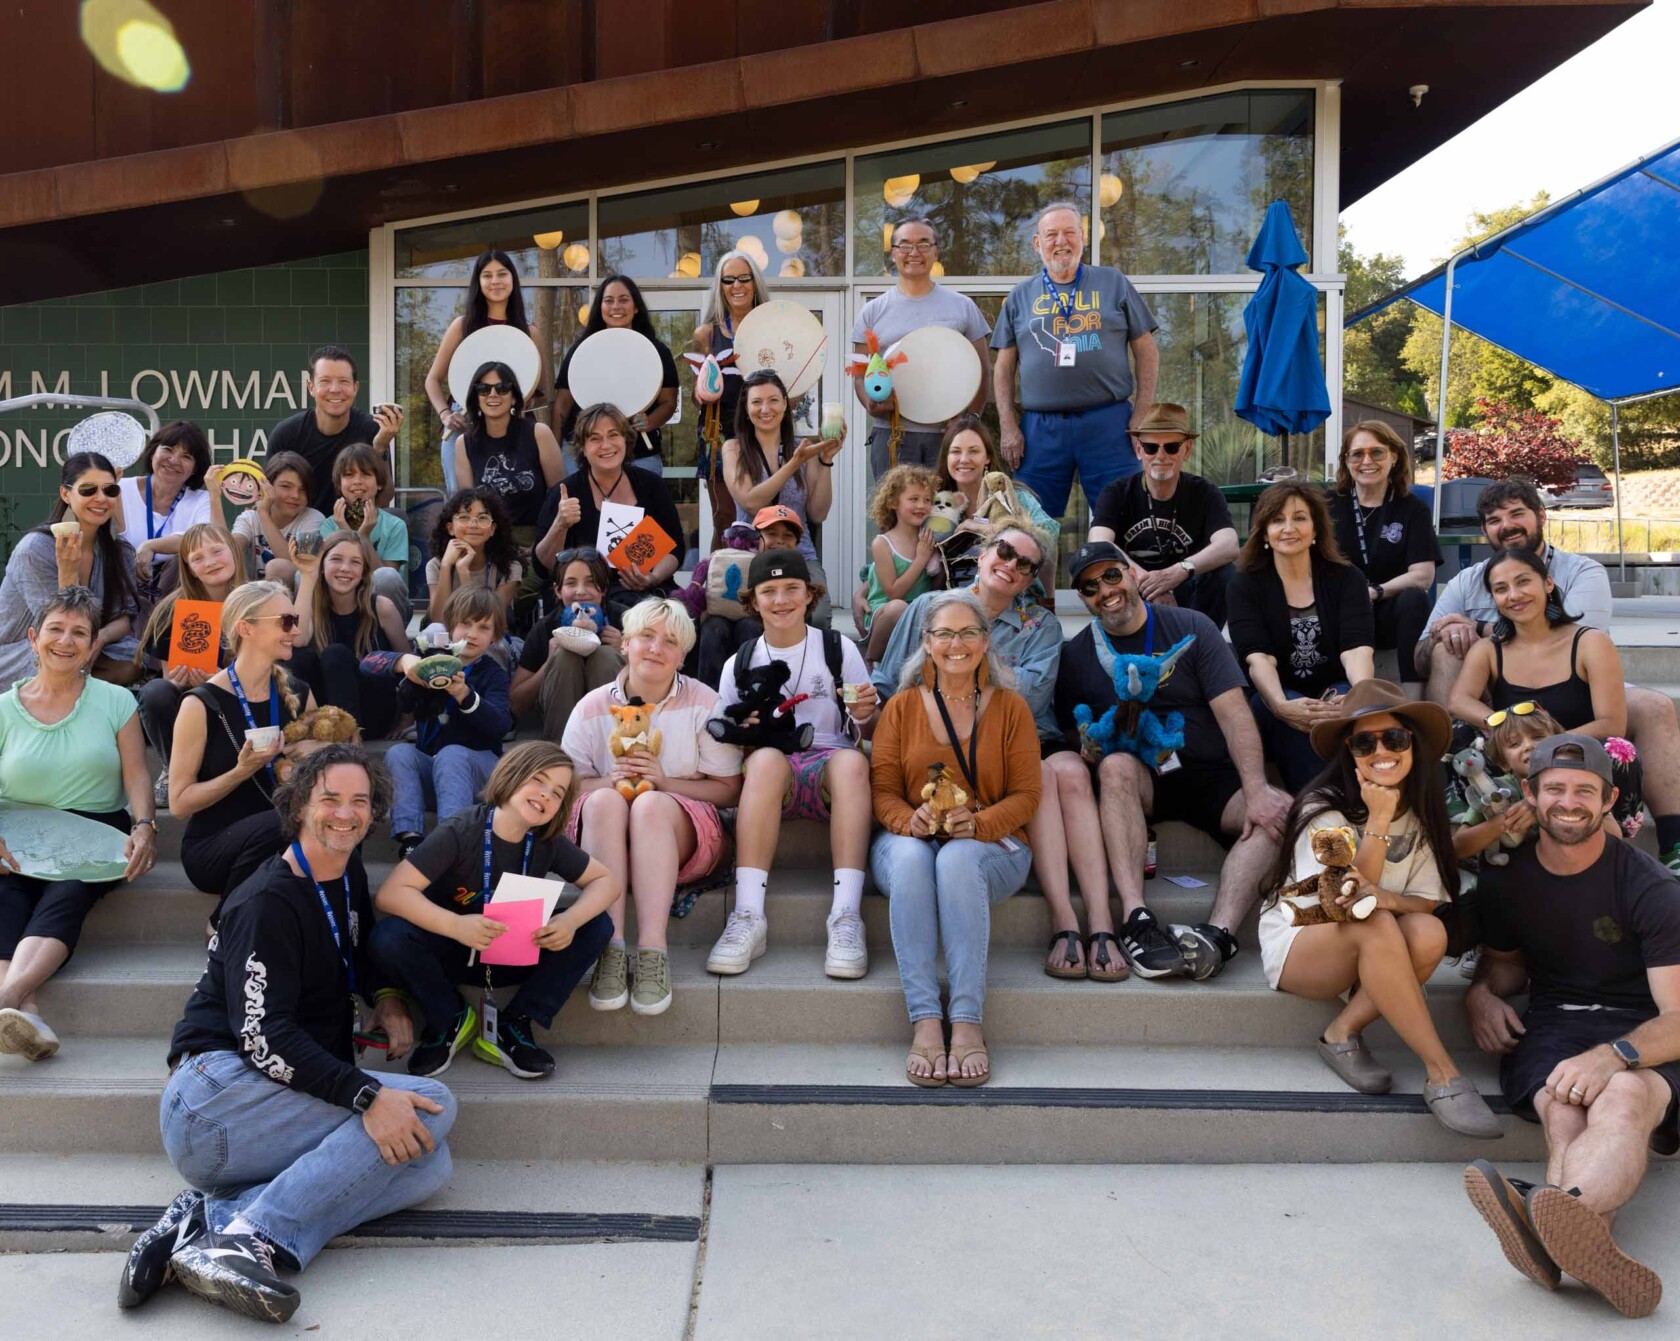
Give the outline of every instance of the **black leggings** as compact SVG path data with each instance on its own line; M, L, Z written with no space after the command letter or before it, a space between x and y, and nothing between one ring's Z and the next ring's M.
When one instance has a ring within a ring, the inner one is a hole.
M225 896L252 874L260 864L283 849L280 816L277 811L269 810L245 818L217 831L183 838L182 861L186 875L196 889L208 894Z
M86 916L103 894L118 882L91 883L78 880L49 881L9 872L0 873L0 960L10 960L20 940L37 937L58 940L73 954ZM110 825L125 833L129 831L128 812L73 812Z
M1431 601L1428 593L1417 588L1407 588L1373 606L1376 634L1375 649L1397 651L1401 683L1424 683L1425 677L1415 667L1414 651L1426 628L1431 608Z
M294 649L290 667L309 684L317 703L341 708L355 718L366 738L381 738L387 734L397 715L396 695L398 679L390 675L375 675L363 672L353 648L335 642L322 649L303 647Z
M145 737L166 765L171 752L174 728L186 690L161 676L142 685L137 692L138 712Z

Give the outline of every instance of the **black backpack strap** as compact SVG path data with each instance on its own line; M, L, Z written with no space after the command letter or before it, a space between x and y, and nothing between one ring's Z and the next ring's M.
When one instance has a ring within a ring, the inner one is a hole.
M752 662L757 650L760 638L756 636L736 650L734 657L734 676L738 702L743 700L749 692L750 686L748 678Z
M839 709L844 732L855 743L860 743L861 736L860 728L848 709L841 692L844 680L843 636L829 627L821 630L826 665L830 672L832 692Z

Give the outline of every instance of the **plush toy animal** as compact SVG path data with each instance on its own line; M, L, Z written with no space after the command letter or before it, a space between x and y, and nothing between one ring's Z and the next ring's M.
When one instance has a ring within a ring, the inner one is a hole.
M1358 887L1357 877L1351 872L1358 841L1356 831L1347 827L1315 829L1310 840L1312 855L1325 869L1313 876L1289 883L1278 891L1277 897L1289 907L1294 926L1307 926L1367 919L1376 907L1376 896L1368 896L1344 908L1336 901L1340 896L1353 893Z
M1504 814L1520 798L1521 789L1513 775L1505 774L1495 777L1488 772L1482 739L1477 738L1470 746L1453 754L1451 760L1453 771L1461 781L1466 805L1462 818L1464 824L1476 824ZM1498 841L1485 847L1480 854L1485 863L1496 866L1508 865L1509 855L1504 849L1520 847L1521 840L1502 832Z
M601 607L593 603L580 601L566 607L555 630L555 640L559 646L581 657L587 657L601 646L600 630L606 627L606 617ZM594 626L594 631L580 626L576 622L580 616L589 620Z
M868 357L852 355L849 370L855 374L861 369L863 390L872 402L882 403L891 397L893 390L892 369L908 362L908 356L900 352L892 351L882 352L878 338L874 330L865 330Z
M633 696L625 705L610 705L610 710L616 721L609 739L609 751L616 758L642 753L659 754L662 747L662 731L651 727L654 707ZM653 784L644 778L633 781L623 779L615 783L615 788L627 801L653 789Z
M706 730L715 740L749 749L772 748L789 755L809 749L815 732L812 724L797 722L793 709L809 695L785 696L785 688L793 672L789 662L773 659L765 665L737 672L737 683L745 682L738 702L723 709L723 715L707 721ZM749 726L746 721L755 714L758 720Z
M1007 521L1017 521L1025 516L1009 475L998 471L989 471L984 474L978 506L972 515L992 524Z
M697 565L688 584L677 591L676 595L697 623L704 616L736 621L745 617L746 611L740 601L753 557L758 552L760 540L757 532L747 523L733 523L724 530L719 547Z
M965 517L967 512L967 497L961 490L941 490L934 494L931 511L925 524L936 540L942 541L952 535Z
M935 833L950 831L949 813L967 805L969 797L943 763L937 761L928 765L929 780L921 790L921 797L935 817Z
M1184 744L1182 712L1169 711L1163 719L1145 706L1156 691L1170 677L1178 660L1195 640L1195 635L1188 635L1162 655L1116 654L1112 681L1119 701L1097 718L1089 705L1078 704L1073 711L1087 755L1100 758L1119 751L1133 754L1153 769L1157 768Z
M328 705L310 710L286 725L282 732L283 752L275 761L276 779L282 783L289 779L297 759L327 744L360 741L361 729L352 715L340 708Z

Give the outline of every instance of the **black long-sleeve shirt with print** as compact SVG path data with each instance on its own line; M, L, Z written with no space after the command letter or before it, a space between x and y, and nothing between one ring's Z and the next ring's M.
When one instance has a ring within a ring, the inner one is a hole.
M169 1057L171 1067L182 1054L232 1050L273 1081L349 1109L359 1091L374 1080L355 1065L350 980L313 882L294 873L280 854L265 862L225 900L204 971L172 1036ZM342 879L322 883L342 934L351 942L357 991L369 1002L381 984L365 946L375 920L365 870L358 855L349 863L349 908Z

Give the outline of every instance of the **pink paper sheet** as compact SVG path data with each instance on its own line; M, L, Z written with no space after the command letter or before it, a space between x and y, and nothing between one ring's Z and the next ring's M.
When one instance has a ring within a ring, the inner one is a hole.
M496 938L481 954L482 962L489 965L516 966L531 966L537 964L540 951L532 936L543 927L543 902L540 898L496 903L486 907L484 915L507 926L508 930Z

